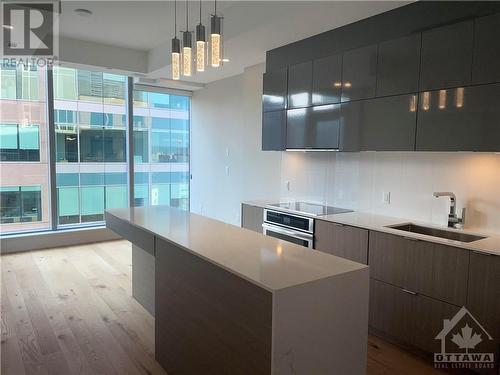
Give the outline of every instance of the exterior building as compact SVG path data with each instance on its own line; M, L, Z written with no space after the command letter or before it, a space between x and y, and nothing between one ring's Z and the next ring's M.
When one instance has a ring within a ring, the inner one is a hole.
M126 207L128 203L126 103L127 76L65 67L56 67L53 71L55 146L56 175L58 228L71 226L100 224L104 219L104 209ZM1 70L1 94L0 141L1 169L0 212L2 232L28 231L51 228L48 153L48 127L46 121L46 71L42 69L7 68L3 66ZM151 205L164 204L189 209L189 139L190 97L138 90L134 94L133 122L134 157L130 159L134 164L134 205Z
M44 69L12 67L2 66L0 73L1 88L0 95L0 227L3 232L8 232L22 230L50 229L49 179L48 168L46 106L45 82L46 73Z

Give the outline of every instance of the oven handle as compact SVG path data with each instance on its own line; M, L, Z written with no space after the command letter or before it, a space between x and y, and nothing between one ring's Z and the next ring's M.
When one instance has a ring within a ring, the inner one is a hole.
M293 237L306 240L310 240L314 239L312 234L304 233L299 233L295 231L291 231L274 225L270 225L266 223L263 223L262 226L264 230L267 229L271 230L275 232Z

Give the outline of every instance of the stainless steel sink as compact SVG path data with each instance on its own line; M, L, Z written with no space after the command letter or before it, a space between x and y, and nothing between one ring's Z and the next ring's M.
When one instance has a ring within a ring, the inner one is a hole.
M487 237L464 233L451 231L429 227L419 225L411 223L406 223L397 225L387 226L387 227L403 231L421 234L436 237L468 243L471 242L486 238Z

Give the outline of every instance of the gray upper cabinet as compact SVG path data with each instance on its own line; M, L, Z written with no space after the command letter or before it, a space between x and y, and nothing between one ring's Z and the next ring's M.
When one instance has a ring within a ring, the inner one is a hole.
M384 42L379 44L377 70L377 79L376 96L383 96L403 94L417 92L418 90L421 40L421 34L415 34L401 38Z
M471 78L473 47L473 21L466 21L422 32L421 64L420 79L420 91L432 90L436 89L463 86L471 83Z
M417 96L412 94L357 101L342 104L342 115L340 135L340 151L413 151L415 144L416 110L417 104Z
M343 54L342 73L342 90L341 101L344 102L352 100L356 100L375 97L376 91L377 57L377 44L347 51Z
M339 145L340 109L340 104L325 105L306 108L291 109L287 111L286 144L286 149L338 149Z
M495 14L490 16L479 18L475 20L474 29L474 51L472 75L472 82L478 84L483 83L500 82L500 45L499 41L500 33L500 14Z
M263 78L263 97L262 99L264 112L278 110L282 110L286 108L287 92L287 67L264 73Z
M448 90L441 90L428 93L421 93L420 97L416 144L416 151L471 151L500 152L500 84L491 84L489 85L473 86Z
M281 111L263 112L262 117L262 151L279 151L285 149L286 129L286 110L279 110Z
M296 108L311 106L312 78L312 61L306 62L290 66L288 74L288 108Z
M318 105L339 103L341 98L342 74L342 54L335 55L319 59L313 61L313 72L312 95L312 105Z
M310 50L311 60L264 73L263 112L285 111L263 116L262 150L307 149L332 149L349 152L370 151L431 151L452 152L459 151L500 152L500 146L500 34L500 6L481 1L479 8L469 4L456 15L436 15L436 20L423 22L428 26L397 31L374 38L338 33L342 43L327 46L320 43L316 56ZM295 62L306 58L304 48L297 46L297 56L288 56ZM418 16L427 21L427 13L433 9L448 9L440 3L429 8ZM332 51L333 55L321 58L323 51Z

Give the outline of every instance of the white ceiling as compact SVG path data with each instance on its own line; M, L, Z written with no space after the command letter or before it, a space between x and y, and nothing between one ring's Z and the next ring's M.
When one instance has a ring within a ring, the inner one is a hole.
M222 1L217 3L218 12L224 16L223 32L224 36L224 55L231 60L220 69L209 68L206 72L190 77L189 82L206 83L241 73L246 67L265 61L265 51L404 5L409 1L260 1ZM136 71L150 78L170 79L169 57L170 51L170 41L174 33L173 1L63 1L60 22L60 33L62 37L85 41L102 45L107 45L125 48L135 53L134 59L139 52L147 59L145 71ZM199 22L199 1L188 1L190 30ZM177 16L178 30L184 30L186 22L186 1L177 1ZM202 22L208 27L209 12L213 12L214 1L202 1ZM79 7L92 11L93 15L86 17L77 16L73 11ZM101 65L106 56L100 56L99 61ZM106 66L109 68L124 69L119 66ZM62 54L63 61L65 53L63 49ZM118 65L115 58L113 64Z

